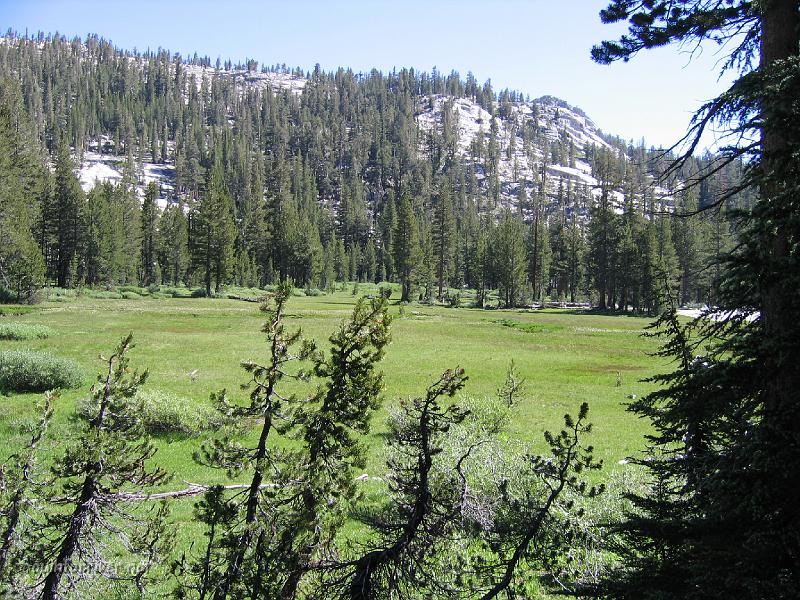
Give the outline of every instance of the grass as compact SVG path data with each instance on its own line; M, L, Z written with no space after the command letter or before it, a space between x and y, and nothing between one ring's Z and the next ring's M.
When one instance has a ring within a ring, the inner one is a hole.
M620 468L616 462L642 450L646 424L623 409L628 395L642 396L652 388L641 380L669 367L662 360L649 356L656 342L638 335L650 320L559 310L487 310L408 305L400 309L397 291L391 301L392 339L381 367L385 373L385 402L373 420L373 431L368 437L370 475L382 475L386 413L403 397L422 394L429 383L449 367L462 366L470 378L463 393L478 400L497 394L511 359L527 383L515 406L511 424L511 435L541 446L543 428L560 428L564 412L576 413L582 401L588 401L594 432L590 441L608 469ZM239 365L242 360L266 358L267 348L259 329L264 320L257 304L228 299L172 297L172 290L162 289L163 297L141 294L134 300L53 293L54 302L45 302L35 311L13 316L16 322L51 327L60 333L56 337L26 341L28 347L75 360L87 375L78 390L65 390L58 401L47 454L59 453L57 439L67 439L77 426L76 401L85 397L102 365L97 356L109 353L126 333L133 331L136 346L130 353L131 365L151 372L145 387L150 393L185 399L204 411L211 393L227 387L231 396L244 399L246 394L238 388L248 379ZM307 296L300 289L288 305L288 322L324 345L338 324L349 316L356 299L350 285L335 294ZM176 475L169 488L183 488L183 481L213 483L227 481L223 473L213 472L193 462L192 453L214 433L200 431L196 435L158 436L156 462ZM0 455L6 459L23 440L23 424L34 420L38 394L13 394L0 400ZM199 529L192 517L191 501L177 502L173 518L199 535ZM378 295L378 287L361 284L357 293ZM0 350L11 348L20 342L0 342ZM240 290L240 296L258 295Z

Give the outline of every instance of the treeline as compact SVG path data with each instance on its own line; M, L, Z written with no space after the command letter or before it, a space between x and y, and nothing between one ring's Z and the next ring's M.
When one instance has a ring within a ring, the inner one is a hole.
M745 192L729 199L720 210L681 220L672 216L711 204L720 189L738 180L741 164L729 164L698 190L679 192L682 183L708 168L714 157L693 160L657 189L652 177L670 157L613 139L608 146L579 145L557 116L566 105L549 98L533 103L527 117L517 110L522 94L478 84L474 78L406 71L357 75L347 70L306 73L302 93L238 83L230 63L208 75L206 59L183 60L164 51L144 54L126 53L95 37L70 42L58 36L22 38L9 34L0 46L0 75L4 76L1 141L4 157L0 232L6 232L0 258L0 281L18 300L34 299L36 287L51 283L62 287L168 283L204 286L209 294L225 285L264 286L289 277L302 286L326 289L338 281L397 281L403 284L403 299L446 300L448 289L475 288L481 304L489 289L499 289L502 304L510 306L548 299L591 300L603 308L653 312L660 285L679 285L681 302L712 302L715 295L713 259L731 243L726 210L749 202ZM103 183L84 194L75 176L76 163L89 148L118 155L126 163L121 183ZM494 117L462 152L454 99L470 98ZM143 188L143 162L175 165L174 189ZM574 167L577 160L590 164L597 186L550 166ZM515 156L518 147L534 168L522 176L515 158L512 176L502 173L501 162ZM415 116L444 99L432 130L421 129ZM258 74L252 60L247 73Z

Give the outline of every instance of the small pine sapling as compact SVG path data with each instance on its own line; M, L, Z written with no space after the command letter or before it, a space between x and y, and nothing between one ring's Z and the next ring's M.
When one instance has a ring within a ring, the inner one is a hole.
M503 385L497 391L499 397L510 407L513 405L517 398L524 390L525 382L525 378L521 376L515 365L513 358L510 362Z
M280 558L288 573L279 595L282 599L296 598L302 579L325 557L358 497L355 479L355 471L366 466L366 451L360 437L369 433L372 414L379 405L384 376L376 368L390 340L388 306L384 297L369 300L359 298L351 316L329 339L331 346L327 357L320 356L315 360L314 374L324 382L297 412L294 421L304 446L299 456L292 460L284 475L302 481L299 491L286 505L286 524L282 532ZM293 464L301 465L299 471Z
M176 567L178 572L190 576L183 579L179 593L184 594L195 588L202 598L209 594L216 600L241 596L244 592L256 596L264 593L265 583L258 566L270 561L271 544L267 542L271 528L271 484L266 478L275 476L278 462L268 446L272 432L282 431L297 400L280 389L279 384L286 378L307 382L311 374L304 370L289 371L289 363L305 361L317 355L315 344L302 338L301 330L287 331L284 320L286 305L293 292L293 284L284 281L260 309L268 316L263 328L269 348L269 357L266 365L250 360L241 364L252 378L241 387L250 390L249 401L246 405L237 405L229 401L225 390L213 396L219 409L229 418L259 418L262 427L255 446L245 446L228 438L219 438L204 446L195 458L199 463L226 470L230 476L251 469L250 484L241 492L229 497L221 486L210 487L196 508L196 517L207 525L207 542L204 554L193 563L187 565L185 559Z
M480 600L489 600L504 595L514 596L517 584L523 584L530 576L530 570L524 576L518 573L523 565L533 565L545 570L559 560L569 543L572 530L569 519L574 507L574 500L566 495L594 497L603 491L603 486L591 487L579 477L586 471L601 469L602 463L594 460L592 446L582 446L582 437L591 432L591 424L587 423L588 406L585 402L581 406L577 419L568 414L564 416L564 428L556 436L545 430L544 437L550 448L550 456L526 455L516 481L501 481L497 491L499 498L492 527L482 535L482 543L495 560L487 560L477 573L479 578L487 582L480 595Z
M159 468L148 468L147 463L155 453L155 448L144 435L135 400L136 391L146 380L147 372L130 371L127 353L133 346L132 333L122 340L111 356L105 360L106 368L92 389L92 397L95 404L94 414L76 439L55 462L51 470L63 496L50 500L54 509L43 516L39 542L31 548L31 556L45 572L40 597L44 600L55 600L69 596L90 585L94 576L102 576L107 582L125 579L111 563L109 554L114 544L132 553L140 550L137 541L149 540L154 550L163 527L147 517L124 509L123 489L146 489L165 481L168 475ZM165 510L158 510L153 519L164 522ZM137 573L135 577L140 582L144 581L145 575Z
M435 585L435 578L426 563L436 547L458 521L457 498L446 488L437 485L432 474L435 458L442 450L442 439L453 425L461 423L468 414L457 405L442 406L441 399L451 397L464 386L467 378L462 368L447 371L429 387L424 397L403 403L401 416L391 424L390 441L396 451L389 462L392 503L378 514L362 513L360 518L372 531L367 550L355 559L338 563L335 567L336 576L328 582L339 597L354 600L413 597L418 591Z

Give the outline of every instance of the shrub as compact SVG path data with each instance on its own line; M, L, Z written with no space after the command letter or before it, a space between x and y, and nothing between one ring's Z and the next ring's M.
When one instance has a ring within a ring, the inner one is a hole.
M93 299L120 299L123 297L119 292L111 290L90 290L85 294L89 297Z
M148 294L148 289L133 285L122 285L117 287L117 291L124 295L126 293L133 293L139 296L146 295Z
M11 322L0 322L0 340L20 340L43 339L55 334L54 330L46 326L34 324Z
M304 290L305 295L308 297L315 297L324 295L323 291L317 288L311 288L309 287Z
M184 287L161 287L160 293L173 298L187 298L191 297L192 291L191 289Z
M197 288L191 292L191 298L205 298L206 296L206 292L204 288Z
M71 299L77 297L77 291L74 289L70 289L55 287L48 288L44 288L43 291L48 301L59 301L59 299Z
M136 394L137 414L147 432L154 435L177 434L190 436L197 435L205 431L220 428L226 424L225 417L208 405L197 402L189 398L179 396L160 390L141 390ZM93 417L96 411L91 398L85 398L78 401L76 408L78 415L86 419Z
M28 350L9 350L0 352L0 391L7 392L41 392L58 388L76 388L80 386L83 380L83 374L80 368L74 361L54 356L48 353Z
M2 285L0 285L0 303L10 304L15 303L18 301L17 295L9 289Z
M133 300L137 300L142 298L143 297L139 294L135 292L131 291L126 291L121 294L123 299Z
M458 291L448 291L445 296L445 302L449 307L454 308L459 308L461 305L461 293Z

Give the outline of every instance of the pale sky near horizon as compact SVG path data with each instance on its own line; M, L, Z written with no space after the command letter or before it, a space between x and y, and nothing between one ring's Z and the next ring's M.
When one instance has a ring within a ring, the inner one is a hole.
M583 109L603 131L637 142L643 137L648 145L669 146L684 134L694 109L723 90L730 77L718 81L720 53L709 44L699 56L690 57L676 47L647 51L628 62L604 66L592 63L589 53L593 44L620 36L624 27L603 25L597 15L609 0L427 0L364 0L224 1L192 0L123 2L115 0L0 0L0 29L63 34L70 37L95 33L126 49L166 48L186 56L195 53L238 62L250 57L264 64L284 64L310 71L317 62L327 71L343 66L358 72L409 67L429 72L434 66L442 73L472 71L479 83L491 78L495 92L507 87L535 97L553 95Z

